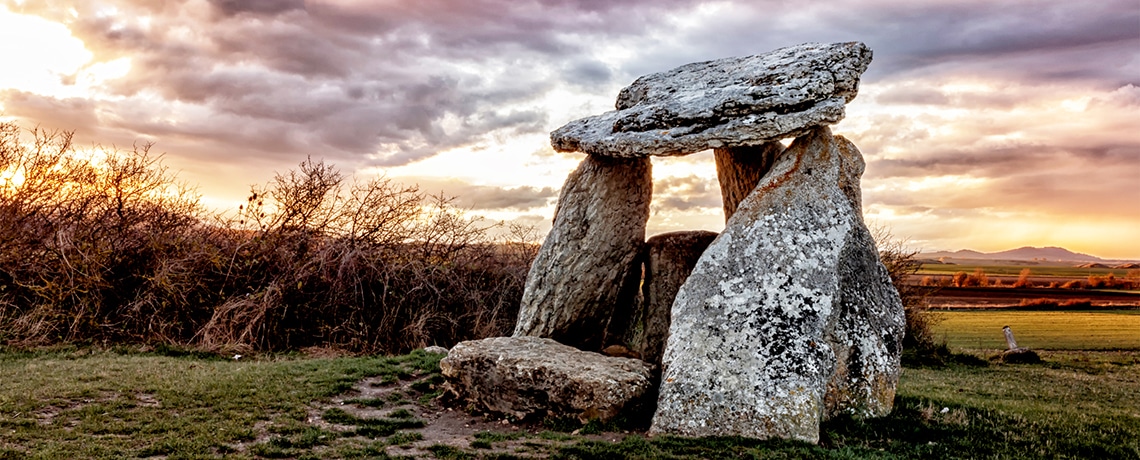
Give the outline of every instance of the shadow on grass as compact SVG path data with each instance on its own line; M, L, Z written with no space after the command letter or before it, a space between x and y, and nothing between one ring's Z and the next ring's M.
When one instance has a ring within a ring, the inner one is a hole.
M628 436L619 442L584 441L560 448L554 458L562 459L716 459L761 458L850 459L855 458L1037 458L1061 457L1082 458L1137 458L1139 453L1127 446L1127 430L1112 426L1103 426L1102 438L1094 439L1065 432L1063 427L1043 426L1032 421L1005 416L993 411L959 407L947 407L921 398L897 398L895 409L890 416L866 421L845 417L829 420L821 425L821 438L818 445L788 440L760 440L737 437L686 438L669 436L652 437Z

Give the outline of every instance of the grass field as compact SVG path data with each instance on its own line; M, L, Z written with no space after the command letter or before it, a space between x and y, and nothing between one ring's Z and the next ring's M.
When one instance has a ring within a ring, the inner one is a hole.
M1118 310L1098 312L1078 311L997 311L993 310L963 311L933 311L936 322L934 326L935 336L946 341L952 349L1003 349L1007 347L1002 330L1003 326L1010 325L1019 346L1035 349L1050 350L1110 350L1119 349L1140 351L1140 310Z
M317 359L294 356L233 359L79 350L34 353L0 351L0 459L145 458L391 458L388 449L420 445L418 458L507 459L533 456L570 459L613 458L1051 458L1140 458L1140 352L1044 352L1046 364L904 369L894 412L889 417L867 421L840 419L824 423L820 445L730 438L689 439L614 432L586 436L540 430L475 432L466 445L443 445L425 438L416 411L392 411L387 418L358 418L329 403L365 376L380 377L382 381L412 381L412 389L434 378L439 356L417 352L407 356ZM346 404L383 405L384 401L348 399ZM315 421L322 419L350 426L337 429ZM424 397L406 396L427 405Z

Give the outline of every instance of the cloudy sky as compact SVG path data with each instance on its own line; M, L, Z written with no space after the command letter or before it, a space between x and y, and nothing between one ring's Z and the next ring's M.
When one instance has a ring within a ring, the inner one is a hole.
M869 163L863 181L865 216L920 248L995 251L1028 245L1059 246L1104 257L1140 259L1140 3L1136 0L929 1L889 0L824 1L550 0L166 0L0 0L0 115L25 125L74 130L79 143L125 147L151 140L183 181L198 185L205 203L220 209L237 207L253 184L261 183L312 155L366 178L377 174L455 196L476 214L548 227L559 187L582 156L552 152L547 133L568 121L612 109L618 91L639 76L690 62L757 53L805 42L863 41L874 50L874 60L844 121L832 129L857 143ZM654 160L655 191L650 233L695 228L719 230L724 224L711 154Z

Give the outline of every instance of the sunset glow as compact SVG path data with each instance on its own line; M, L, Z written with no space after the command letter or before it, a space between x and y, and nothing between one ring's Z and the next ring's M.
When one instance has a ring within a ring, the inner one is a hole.
M1135 1L1077 2L822 2L799 6L762 2L557 2L549 6L518 2L195 1L177 2L0 0L0 116L30 127L75 130L77 144L125 147L151 141L184 182L198 185L206 205L228 210L243 202L250 187L313 156L363 178L382 176L452 195L473 214L548 228L560 186L582 155L555 153L547 134L568 121L612 109L618 91L639 76L695 61L757 53L808 41L865 41L876 55L846 116L833 130L856 143L868 162L863 184L865 216L922 249L995 251L1025 246L1058 246L1107 258L1140 259L1140 8ZM711 153L654 160L655 188L650 233L687 229L721 230L724 221Z

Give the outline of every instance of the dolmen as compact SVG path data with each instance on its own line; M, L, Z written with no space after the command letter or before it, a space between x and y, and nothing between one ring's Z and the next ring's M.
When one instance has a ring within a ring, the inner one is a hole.
M818 443L820 422L834 416L877 417L890 413L899 375L904 318L901 301L879 259L875 243L862 218L860 180L865 165L854 143L829 131L858 93L859 78L871 62L872 51L860 42L796 45L757 55L688 64L669 71L643 76L619 93L614 111L573 121L551 133L553 148L587 154L562 188L552 227L528 274L513 341L536 336L590 352L618 345L653 366L659 385L650 434L797 439ZM650 157L686 155L713 149L726 218L723 232L678 232L645 239L652 189Z

